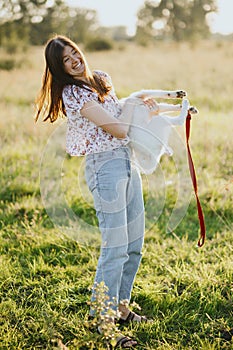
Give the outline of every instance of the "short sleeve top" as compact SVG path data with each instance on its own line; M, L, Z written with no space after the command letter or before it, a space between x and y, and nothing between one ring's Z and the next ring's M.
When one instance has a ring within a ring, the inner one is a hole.
M68 85L64 87L62 95L63 102L66 110L67 118L66 150L71 156L79 156L111 150L125 145L129 142L129 138L119 139L115 137L81 115L81 110L85 103L93 100L101 104L101 106L107 110L111 115L117 118L120 116L122 108L119 101L114 91L113 87L107 96L104 97L104 103L99 102L97 93L84 88L79 87L75 85ZM109 75L101 71L95 71L100 75L102 79L106 79L112 86Z

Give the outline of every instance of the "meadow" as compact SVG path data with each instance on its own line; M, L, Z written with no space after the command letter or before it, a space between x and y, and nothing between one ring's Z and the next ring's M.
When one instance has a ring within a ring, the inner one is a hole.
M173 158L164 157L157 172L152 177L143 175L146 216L146 232L142 263L136 281L131 300L142 307L141 313L153 319L153 323L128 327L123 332L133 335L139 342L138 350L216 350L233 348L230 330L233 326L233 238L232 233L233 203L233 176L232 172L233 156L233 117L232 96L233 76L232 71L233 43L206 41L194 46L187 44L161 43L145 48L126 44L110 52L86 53L91 68L107 71L111 76L119 98L141 88L170 89L183 89L187 91L190 102L199 109L199 114L192 118L191 148L197 174L199 194L205 216L207 236L205 246L197 249L198 223L195 200L190 183L183 193L187 194L181 221L168 232L167 226L178 195L177 165ZM0 269L0 350L45 349L107 349L101 336L92 330L88 321L90 290L93 281L99 250L89 230L95 233L97 224L91 200L84 183L82 160L64 155L64 124L50 125L42 122L34 123L34 100L40 87L44 64L42 47L34 47L13 56L17 66L12 70L0 70L1 83L0 88L0 162L1 166L0 185ZM78 224L69 231L69 221L60 223L59 204L64 198L76 217ZM58 205L56 214L51 210L51 203ZM184 129L179 127L180 138L184 141ZM0 60L6 59L6 54L0 50ZM54 144L58 147L58 153L51 148ZM185 155L179 162L186 164ZM54 136L54 130L62 131Z

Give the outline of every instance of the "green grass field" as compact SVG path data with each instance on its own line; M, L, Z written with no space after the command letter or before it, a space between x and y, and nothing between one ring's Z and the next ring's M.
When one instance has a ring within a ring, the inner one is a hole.
M233 177L232 172L233 156L233 118L232 95L233 77L232 73L233 43L204 42L197 46L158 43L155 47L145 48L131 46L105 53L87 53L91 68L106 70L111 76L118 94L121 98L133 91L144 88L167 89L183 89L188 92L191 103L197 106L200 113L192 121L191 147L198 179L199 193L206 221L207 237L204 247L196 248L199 229L194 195L190 187L191 200L179 225L171 232L167 232L166 227L177 199L177 167L173 159L166 157L162 159L160 171L151 177L143 176L146 213L146 234L143 258L131 299L142 307L142 313L153 319L153 323L125 328L124 333L133 335L139 343L138 349L181 350L202 350L233 349L233 341L223 339L223 332L233 328L233 261L232 211L233 205ZM99 250L97 245L89 239L89 229L96 229L95 213L82 176L82 161L65 156L63 134L57 139L61 160L64 169L57 176L47 165L56 158L46 142L52 139L56 126L33 121L33 101L39 89L44 66L42 48L33 48L14 57L17 64L15 69L10 71L0 71L1 80L0 93L0 144L1 148L0 205L1 288L0 321L0 349L65 349L64 344L70 349L107 349L100 335L92 332L87 321L89 307L90 289L93 281ZM51 181L54 187L62 177L61 189L69 206L83 224L80 229L85 242L75 241L72 230L62 231L47 214L42 201L40 180L42 176L41 159L44 170L48 170ZM179 128L180 137L184 138L183 128ZM0 50L0 61L6 57ZM43 155L44 149L48 156Z

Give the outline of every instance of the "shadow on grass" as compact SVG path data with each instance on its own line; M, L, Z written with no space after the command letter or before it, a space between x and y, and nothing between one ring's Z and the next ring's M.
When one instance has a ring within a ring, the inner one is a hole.
M205 221L206 231L206 239L210 240L215 237L216 233L221 232L225 230L232 230L232 209L227 204L224 208L224 205L220 208L213 210L209 203L209 198L204 196L200 197L202 205ZM184 217L174 231L175 235L179 238L186 237L188 241L197 241L199 232L199 225L198 216L195 198L193 198L186 212ZM154 214L156 206L158 199L156 198L150 197L146 200L150 201L150 205L146 214L147 220L147 225L150 231L151 230L155 229L160 232L160 236L164 238L169 234L166 231L166 227L173 208L171 203L166 204L165 208L158 219L154 218Z
M216 341L221 345L215 349L224 349L224 344L230 350L232 343L226 343L223 336L227 330L232 328L233 320L232 311L232 301L230 297L225 298L224 294L227 288L227 295L230 295L231 286L223 281L222 285L217 284L212 292L212 286L208 285L201 287L194 285L190 289L190 281L183 281L183 292L179 295L176 294L180 286L171 285L170 291L165 293L155 294L149 294L142 291L135 295L134 301L143 307L143 313L155 321L150 325L145 324L145 328L137 328L137 335L141 342L150 346L161 345L161 343L168 344L176 349L188 346L189 349L201 349L201 341L206 341L210 344Z
M20 200L24 197L28 197L31 196L35 197L36 196L40 196L40 192L38 188L37 190L33 185L19 184L12 184L1 189L0 192L0 200L4 201L5 203L12 202L16 202Z
M7 226L11 227L12 226L17 226L19 229L22 228L38 225L45 228L50 229L52 229L54 226L52 222L48 216L44 208L35 207L30 209L25 207L24 207L23 203L22 206L17 208L17 209L12 206L6 208L3 203L3 206L1 203L0 207L4 208L4 210L0 211L0 229L1 229Z

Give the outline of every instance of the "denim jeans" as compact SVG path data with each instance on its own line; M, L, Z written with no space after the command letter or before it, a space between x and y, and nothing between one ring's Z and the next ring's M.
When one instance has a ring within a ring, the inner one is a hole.
M110 301L115 300L117 304L124 299L130 301L131 293L135 277L141 260L144 235L144 205L143 200L141 178L137 169L131 166L130 157L130 152L129 147L125 146L114 150L87 155L86 160L86 180L89 188L93 195L95 208L99 223L102 239L101 252L99 257L95 279L95 283L104 282L108 289L108 294ZM93 291L92 299L94 300L95 296Z

